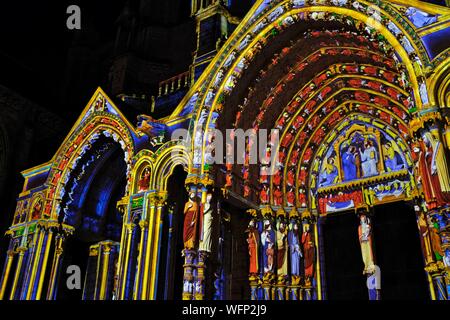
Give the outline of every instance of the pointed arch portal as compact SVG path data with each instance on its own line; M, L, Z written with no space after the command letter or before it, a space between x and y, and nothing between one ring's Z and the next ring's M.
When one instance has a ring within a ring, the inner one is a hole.
M449 146L450 138L448 105L450 49L434 54L428 39L449 26L450 10L419 2L358 0L258 0L170 116L157 120L145 115L139 116L137 129L128 120L99 88L51 161L23 172L25 182L9 232L10 248L0 283L0 298L31 299L67 297L71 295L58 281L65 266L73 262L82 266L85 282L81 296L85 299L188 299L318 300L327 299L448 299L450 254L448 217L450 204ZM231 128L255 134L278 130L279 144L264 143L258 163L250 162L252 140L246 139L242 163L208 161L233 148L220 145L219 131L225 138ZM179 139L174 133L184 128L192 139ZM268 163L275 153L276 163ZM208 16L208 9L199 14Z
M330 254L344 252L348 247L329 248L339 236L353 246L348 263L363 267L350 269L349 276L359 280L356 296L365 299L378 299L383 296L383 286L388 299L397 299L406 288L414 288L418 298L442 296L435 277L425 272L436 258L431 259L423 245L429 241L410 226L420 224L422 212L438 207L422 197L423 173L417 166L419 159L427 152L420 143L421 136L435 125L431 123L418 129L425 120L420 115L430 113L434 102L426 78L432 63L411 21L399 14L398 7L387 2L317 1L294 0L290 1L258 1L172 116L195 115L189 123L193 163L189 170L188 185L196 185L196 179L213 179L225 196L244 205L249 211L248 238L237 245L249 246L250 261L248 282L252 299L298 299L351 298L353 293L339 291L337 281L341 281L339 258L334 259ZM266 163L250 164L251 145L247 144L243 165L228 163L211 165L205 160L227 151L215 137L214 131L219 130L225 136L228 129L249 130L256 135L262 130L279 129L280 144L266 152L266 161L274 151L279 159L274 167ZM413 261L404 255L397 259L389 259L396 247L387 245L389 241L406 241L414 244ZM345 237L330 229L341 217L348 222L341 227ZM395 273L402 265L414 280L408 280ZM436 217L432 216L424 225L433 226ZM190 283L189 270L185 270L185 283ZM387 213L394 215L399 208L403 211L391 219ZM398 237L384 235L397 231ZM385 277L377 278L380 268ZM296 244L303 253L295 253ZM395 287L397 279L403 285Z

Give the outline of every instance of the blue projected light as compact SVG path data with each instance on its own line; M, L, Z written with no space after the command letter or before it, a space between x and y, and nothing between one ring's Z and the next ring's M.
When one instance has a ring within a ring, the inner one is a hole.
M433 33L427 35L422 38L426 49L431 59L433 59L437 56L442 52L446 50L450 47L450 27L443 30L437 31Z

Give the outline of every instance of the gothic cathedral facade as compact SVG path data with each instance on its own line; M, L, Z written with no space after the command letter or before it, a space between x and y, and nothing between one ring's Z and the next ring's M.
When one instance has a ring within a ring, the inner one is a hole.
M0 282L0 298L28 300L77 298L89 300L216 299L292 300L421 298L447 301L450 289L450 8L418 1L350 0L257 0L243 19L234 18L227 9L227 2L216 0L192 0L192 17L196 19L198 43L190 71L163 83L155 103L182 88L189 88L168 117L156 119L147 114L129 121L102 89L98 89L50 161L21 173L25 180L7 236L10 244ZM257 162L251 162L251 139L246 138L241 161L230 161L222 155L230 148L222 143L230 129L242 129L247 135L271 132ZM67 273L72 267L82 271L82 286L79 291L67 288ZM177 136L178 132L186 132L189 138ZM271 143L277 134L279 144Z

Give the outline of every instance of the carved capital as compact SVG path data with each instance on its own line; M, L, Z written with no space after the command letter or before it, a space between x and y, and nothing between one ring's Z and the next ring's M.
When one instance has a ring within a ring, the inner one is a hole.
M425 267L425 271L429 273L431 276L435 276L441 274L444 270L445 272L445 266L442 261L436 261L438 262L433 262L429 264Z
M17 253L13 250L8 250L7 253L8 258L11 258Z
M16 250L17 252L23 255L28 249L27 247L21 246L22 247L18 247Z
M167 198L167 192L156 192L158 193L153 193L149 195L149 201L150 205L160 207L164 205Z
M274 213L271 207L272 206L265 206L260 209L261 210L261 214L262 214L264 218L272 218L274 215Z
M94 245L90 247L89 252L89 256L98 256L99 246L100 245Z
M286 213L284 209L282 209L284 208L280 206L276 212L276 217L279 218L284 218L286 217Z
M198 185L200 179L199 179L198 175L190 175L186 178L185 182L186 188L187 188L189 192L189 189L190 187Z
M257 210L255 209L248 209L246 212L251 216L255 218L257 217Z
M149 222L145 220L141 220L139 223L139 225L142 231L143 230L146 228L148 228L149 223L147 223Z
M214 179L208 174L204 174L199 180L199 185L205 187L205 188L212 187L214 184Z
M289 218L293 218L296 219L300 217L300 216L296 208L297 207L293 207L289 213Z
M260 277L256 274L251 274L250 276L249 274L249 279L250 285L255 286L259 285L261 282L261 281Z
M64 238L64 239L69 236L73 234L75 230L76 229L72 226L65 224L61 224L61 229L63 233L60 236Z
M302 221L306 221L310 223L314 221L313 215L311 213L308 209L306 209L302 211L301 215L301 219Z
M110 254L111 250L112 250L111 245L110 243L106 243L102 245L102 252L105 254Z
M119 201L117 203L117 208L119 212L123 215L127 212L128 205L129 201L129 199L128 197L124 197Z
M273 280L275 279L275 275L273 273L269 272L265 273L262 280L263 286L266 285L266 286L272 284Z
M427 128L427 123L440 123L441 120L442 122L442 117L440 112L436 111L431 111L415 118L409 124L411 132L414 134L417 134L419 130L423 129L426 130Z

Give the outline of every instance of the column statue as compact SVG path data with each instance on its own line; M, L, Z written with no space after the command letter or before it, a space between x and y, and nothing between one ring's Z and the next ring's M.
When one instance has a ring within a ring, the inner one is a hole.
M305 286L311 286L314 273L314 267L315 253L314 240L312 234L311 225L308 223L304 223L303 227L303 231L301 241L303 248L304 257L305 279Z
M138 182L138 192L143 192L148 190L150 185L150 172L149 168L145 168L142 173L140 178Z
M274 269L274 255L275 251L274 246L274 234L269 220L265 220L264 223L264 229L261 235L261 241L263 246L264 268L264 273L273 273Z
M277 272L278 276L283 276L287 277L288 271L288 261L287 256L288 258L287 235L287 231L285 223L282 220L279 224L278 229L276 234L277 242Z
M203 222L202 222L200 234L201 238L200 239L199 250L207 252L211 252L212 239L211 235L212 235L213 210L211 203L212 197L212 193L208 192L206 196L206 202L202 209L202 218Z
M430 158L431 152L428 151L427 148L423 142L421 142L420 147L416 146L414 148L414 152L418 154L418 160L416 164L419 182L421 183L426 202L429 203L436 201L436 193L433 185L431 181L431 171L430 166L431 162Z
M292 284L294 285L298 285L300 281L300 260L303 255L301 251L299 235L298 224L296 221L291 222L291 229L288 234L290 257L291 268Z
M363 258L364 266L363 274L372 274L375 270L375 266L373 257L372 242L372 234L371 230L370 219L364 214L360 214L360 224L358 228L359 241L360 241L362 257Z
M197 200L196 194L193 190L190 193L188 202L185 204L184 213L184 218L183 237L184 247L187 249L192 249L195 247L197 238L197 223L199 210Z
M422 249L423 253L425 257L426 264L433 262L432 252L431 248L431 244L429 234L429 230L426 218L425 217L425 213L421 212L422 213L419 213L418 221L418 225L420 234Z
M441 238L438 232L439 232L439 224L435 221L429 216L428 219L428 225L430 233L431 245L432 250L434 254L436 261L442 261L444 256L444 253L442 247L442 243Z
M249 271L250 275L257 274L259 269L259 257L258 253L259 245L259 234L257 229L255 225L255 220L252 219L250 222L247 230L248 236L247 240L250 260L249 267Z
M423 139L426 149L426 159L428 168L430 171L430 183L434 190L436 199L438 205L443 205L449 202L450 198L450 190L449 169L444 148L435 131L431 132L426 132L423 137Z

